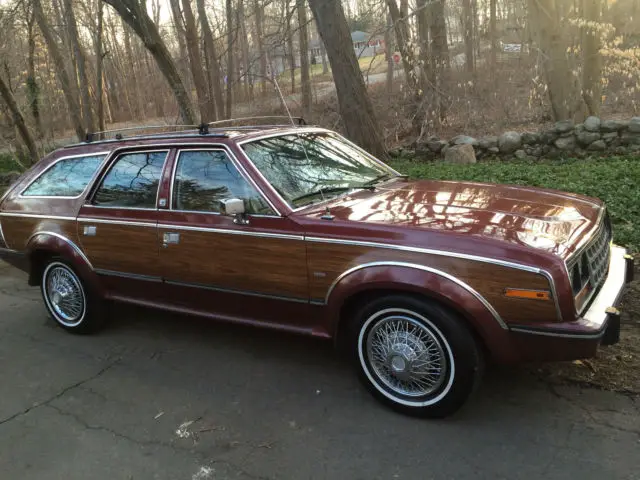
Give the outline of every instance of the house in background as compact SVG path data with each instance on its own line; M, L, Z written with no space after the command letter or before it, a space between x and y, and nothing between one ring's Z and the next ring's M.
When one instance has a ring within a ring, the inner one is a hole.
M381 35L372 35L366 32L360 31L353 31L351 35L352 44L356 54L359 57L371 57L385 52L385 48L384 37Z

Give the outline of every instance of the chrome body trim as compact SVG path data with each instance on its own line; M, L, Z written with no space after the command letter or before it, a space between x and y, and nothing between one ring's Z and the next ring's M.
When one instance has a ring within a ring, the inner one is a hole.
M122 220L104 219L88 217L82 217L78 218L78 222L87 223L106 224L123 225L127 225L145 227L157 227L157 223L138 221Z
M59 199L78 199L84 196L88 190L94 183L104 165L106 160L109 158L111 151L99 151L101 152L69 155L58 158L55 160L34 178L29 182L27 186L23 188L17 198L32 199L40 199L44 198ZM80 194L76 196L66 196L24 195L24 193L27 189L47 172L61 161L70 159L92 157L101 155L105 156L100 164Z
M554 280L550 273L545 270L540 270L540 274L544 276L548 280L550 287L551 295L552 295L555 306L557 318L558 321L562 321L563 317L562 318L562 313L560 307L557 291Z
M2 227L2 222L0 217L0 247L6 247L8 250L8 245L4 236L3 230Z
M163 223L158 225L158 229L173 230L192 231L208 233L215 233L237 235L253 236L257 237L272 238L303 241L304 239L303 235L284 234L265 232L259 232L244 230L237 230L222 228L199 227L182 225L175 225Z
M310 300L304 298L281 296L260 293L251 291L231 289L229 288L223 288L202 284L185 282L170 280L163 280L167 284L191 288L195 288L225 293L244 295L262 298L299 303L308 304Z
M76 217L62 216L51 215L39 214L23 213L13 212L0 212L0 216L13 217L20 217L35 218L55 220L74 221L76 220Z
M605 228L603 221L604 216L606 212L606 207L603 206L600 211L597 219L593 227L590 232L583 237L575 248L574 252L571 253L565 260L565 266L568 275L569 269L569 265L577 258L581 255L583 251L595 236L599 232L601 228ZM613 231L612 234L613 237Z
M136 280L156 282L162 282L162 278L160 277L151 276L138 274L134 274L115 271L104 269L94 269L97 274L108 276L114 276L123 278L127 278Z
M241 163L229 148L223 144L219 146L206 147L202 148L178 149L176 153L170 181L170 192L169 209L172 211L182 212L183 211L174 209L174 190L175 178L180 155L186 151L223 151L231 161L238 171L243 179L244 179L255 188L258 193L266 202L277 215L278 217L282 216L278 210L268 197L252 178ZM196 212L199 213L218 213L216 212Z
M410 268L435 274L445 278L455 283L470 293L483 304L492 315L501 328L506 330L510 329L498 313L486 299L470 286L458 278L443 271L422 265L404 262L382 261L377 262L372 262L358 265L347 270L338 276L331 285L325 297L325 304L329 303L330 296L334 289L340 281L352 273L362 269L373 267L382 267L386 266Z
M542 274L543 270L539 268L517 263L468 254L440 250L436 250L425 248L374 242L338 239L323 237L306 236L305 240L310 242L319 243L342 244L348 245L390 249L443 256L465 259L483 262L530 272L538 274Z
M348 144L354 147L368 158L372 160L386 169L389 170L398 176L402 175L378 159L340 135L333 131L318 127L293 127L285 130L281 129L277 131L242 140L237 141L236 144L242 152L244 159L252 165L260 178L268 185L271 192L274 195L293 212L301 209L311 207L308 205L295 209L283 198L271 184L248 156L242 146L243 145L259 141L264 139L292 135L299 135L303 133L324 133L338 138ZM316 206L328 201L334 200L336 197L312 204Z
M74 250L92 270L94 270L91 263L80 247L68 238L56 232L46 231L42 231L34 233L30 236L26 243L27 247L35 237L42 235L46 235L55 237L63 241L71 246Z

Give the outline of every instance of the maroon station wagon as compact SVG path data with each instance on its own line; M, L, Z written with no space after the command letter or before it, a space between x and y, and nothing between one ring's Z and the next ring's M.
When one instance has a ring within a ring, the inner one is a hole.
M365 386L380 400L401 412L428 417L445 417L461 407L481 378L485 361L508 363L535 360L567 360L594 356L599 345L618 342L620 325L616 304L633 271L633 259L612 242L611 225L604 204L598 199L546 189L449 181L411 181L331 130L305 126L262 125L219 127L86 142L60 149L43 158L5 193L0 203L0 244L3 258L28 272L30 285L40 285L47 312L63 329L84 334L102 327L108 302L115 301L333 339L338 348L349 354Z

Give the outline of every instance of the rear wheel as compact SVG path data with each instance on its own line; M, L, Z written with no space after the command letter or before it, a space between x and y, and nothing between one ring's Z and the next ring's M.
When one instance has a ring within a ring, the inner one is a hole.
M102 303L87 287L81 278L67 261L59 258L52 258L45 266L41 281L41 290L46 308L50 316L63 328L74 333L90 333L97 330L103 325L105 316Z
M438 418L450 415L461 407L479 383L484 368L480 350L472 334L458 316L436 303L402 295L391 295L376 300L364 306L355 316L352 332L352 343L355 347L356 361L361 379L374 396L396 410L409 415Z

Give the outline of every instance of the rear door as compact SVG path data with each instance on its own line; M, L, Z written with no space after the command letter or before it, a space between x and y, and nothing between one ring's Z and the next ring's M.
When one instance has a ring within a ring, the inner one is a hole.
M161 283L161 273L158 263L158 192L164 167L171 149L122 151L112 160L102 178L79 212L78 221L78 235L86 255L96 271L103 279L112 296L139 297L146 293L152 293L153 285L149 291L149 284Z

